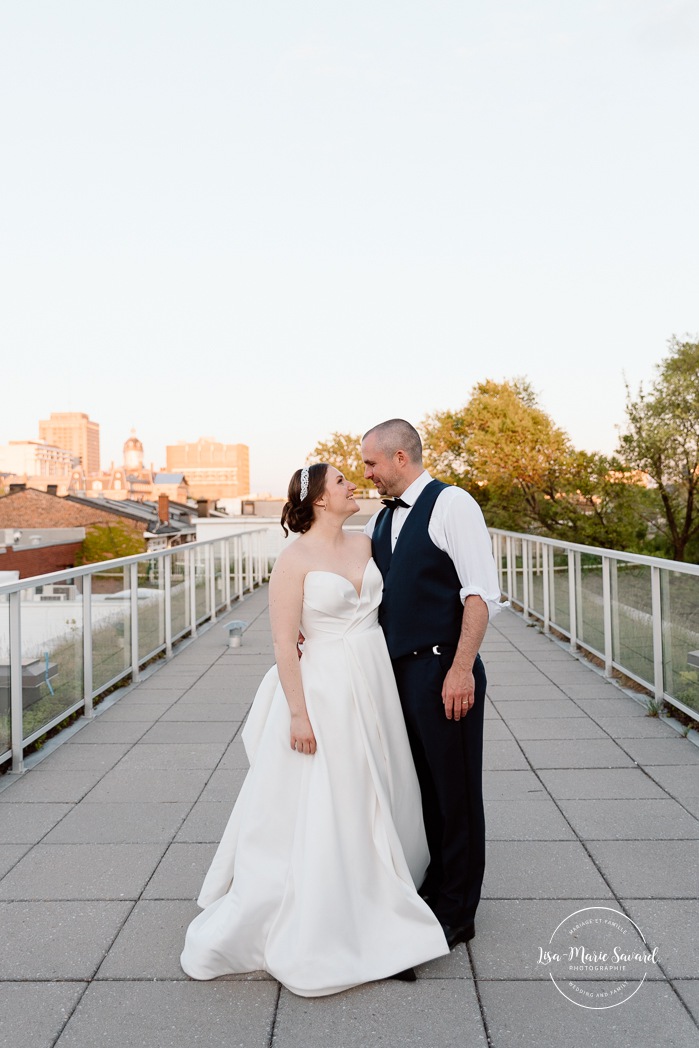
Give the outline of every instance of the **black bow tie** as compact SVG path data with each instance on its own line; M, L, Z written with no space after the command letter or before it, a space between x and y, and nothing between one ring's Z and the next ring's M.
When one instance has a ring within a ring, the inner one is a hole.
M410 508L411 504L406 503L405 501L400 498L395 498L391 499L383 499L381 500L384 506L386 506L390 509L394 509L398 507L406 508Z

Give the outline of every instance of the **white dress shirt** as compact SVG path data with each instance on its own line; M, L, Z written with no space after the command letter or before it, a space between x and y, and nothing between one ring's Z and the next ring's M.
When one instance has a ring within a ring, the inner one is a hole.
M450 486L441 491L437 498L429 523L428 534L433 543L451 558L461 584L460 597L463 604L467 596L478 595L485 601L491 619L504 607L510 606L508 601L502 601L496 567L492 552L491 542L482 512L475 499L463 489ZM400 496L409 506L405 508L399 506L392 510L391 525L392 550L415 501L432 479L426 469ZM378 514L369 520L364 530L370 538L373 534Z

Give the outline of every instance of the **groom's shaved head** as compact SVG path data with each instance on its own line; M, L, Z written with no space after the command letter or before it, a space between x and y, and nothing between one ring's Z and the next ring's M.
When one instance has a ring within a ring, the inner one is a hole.
M422 445L420 437L416 429L408 421L401 419L390 419L375 426L365 433L362 439L363 443L368 437L372 437L379 449L390 458L399 450L404 451L412 463L421 464L422 460Z

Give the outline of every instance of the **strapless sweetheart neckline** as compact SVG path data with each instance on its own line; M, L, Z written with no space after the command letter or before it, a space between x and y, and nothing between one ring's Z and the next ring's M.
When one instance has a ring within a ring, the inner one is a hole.
M307 572L306 576L314 574L323 574L332 575L343 580L349 584L355 592L358 598L361 598L368 567L373 562L373 558L370 557L366 564L361 577L360 589L358 591L354 582L345 576L339 573L325 569L313 569Z

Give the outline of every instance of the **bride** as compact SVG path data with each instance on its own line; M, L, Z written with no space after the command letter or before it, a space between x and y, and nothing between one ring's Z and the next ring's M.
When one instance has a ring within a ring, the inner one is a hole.
M366 535L345 531L342 524L358 510L353 485L336 468L320 462L293 473L281 525L301 536L282 550L269 583L269 606L276 662L259 687L242 736L251 766L197 901L204 910L189 925L180 964L189 977L204 980L263 968L294 993L305 997L331 994L368 981L395 976L412 980L412 966L449 953L441 926L416 890L429 864L420 795L391 664L377 617L383 584ZM299 628L304 637L302 658L297 647Z

